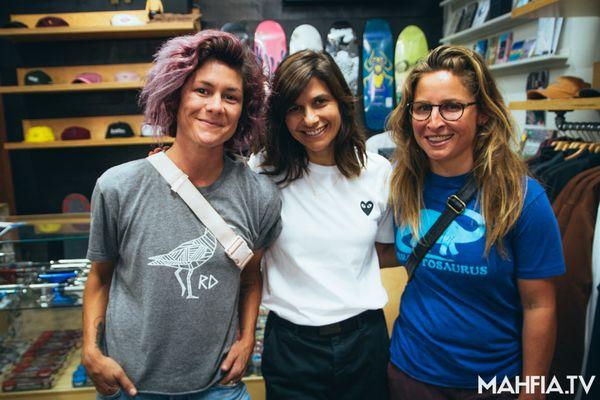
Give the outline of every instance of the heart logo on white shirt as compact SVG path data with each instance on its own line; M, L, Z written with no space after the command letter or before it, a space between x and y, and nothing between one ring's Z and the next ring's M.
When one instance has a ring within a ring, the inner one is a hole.
M371 212L373 208L373 202L371 201L366 202L362 201L361 201L360 205L363 212L368 216Z

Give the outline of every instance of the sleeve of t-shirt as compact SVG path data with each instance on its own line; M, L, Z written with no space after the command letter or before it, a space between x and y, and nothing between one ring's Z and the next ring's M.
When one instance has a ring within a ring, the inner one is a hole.
M560 275L565 272L565 266L560 234L557 222L546 194L542 191L527 205L517 223L512 241L514 255L517 268L517 279L540 279Z
M107 199L108 195L104 193L99 182L97 182L93 192L91 203L91 216L89 242L87 254L87 258L92 261L113 261L118 258L117 213L118 202Z
M280 213L281 213L281 201L279 191L276 190L271 192L271 196L266 203L266 207L264 207L259 226L260 230L254 244L254 249L263 249L268 247L279 235L282 229Z
M381 176L381 182L379 182L382 193L381 203L382 215L378 223L378 228L375 241L379 243L394 243L394 237L393 214L389 199L390 181L392 169L391 165L386 159L384 170Z

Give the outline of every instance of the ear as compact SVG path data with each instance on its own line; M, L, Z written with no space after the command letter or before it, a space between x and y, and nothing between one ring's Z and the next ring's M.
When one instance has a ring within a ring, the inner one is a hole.
M489 116L485 114L481 113L479 113L477 119L477 124L478 126L482 126L486 124L488 122L489 118Z

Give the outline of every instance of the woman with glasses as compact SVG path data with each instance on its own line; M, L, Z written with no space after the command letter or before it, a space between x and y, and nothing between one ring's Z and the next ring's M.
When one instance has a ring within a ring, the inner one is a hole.
M387 295L381 281L377 251L387 247L393 249L393 230L391 209L388 205L390 163L382 156L366 152L364 137L356 122L355 101L343 76L333 59L326 53L305 50L288 57L276 70L268 105L268 129L261 145L257 147L258 157L251 158L251 164L278 183L282 200L282 234L266 251L263 261L263 305L270 310L265 331L262 370L266 385L267 399L332 399L388 399L386 371L389 352L389 339L382 309L387 302Z
M490 73L478 54L463 47L441 46L434 50L410 72L405 82L401 102L392 114L389 124L396 144L395 165L391 181L391 195L396 223L395 234L396 254L401 263L406 263L417 239L423 236L443 212L449 197L457 193L470 181L477 190L462 213L456 217L418 264L403 294L399 315L394 325L388 374L391 397L395 399L490 398L490 393L478 393L479 376L486 384L495 377L499 386L504 378L547 375L553 353L556 327L555 314L555 291L550 278L565 272L558 227L543 187L527 176L526 166L516 153L514 124ZM515 398L513 394L503 394L507 398ZM533 398L543 398L538 392Z

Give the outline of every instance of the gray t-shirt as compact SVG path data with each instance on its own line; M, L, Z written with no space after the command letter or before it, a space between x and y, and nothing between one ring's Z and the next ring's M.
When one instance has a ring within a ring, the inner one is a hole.
M199 393L221 379L220 364L237 336L240 270L226 255L221 245L147 160L141 159L111 168L98 179L92 198L92 215L88 258L93 261L114 261L115 265L106 314L106 354L118 361L140 392L167 394ZM224 170L216 182L199 190L222 217L254 249L266 248L279 234L281 229L280 213L281 205L278 190L268 178L255 173L242 163L225 157Z

